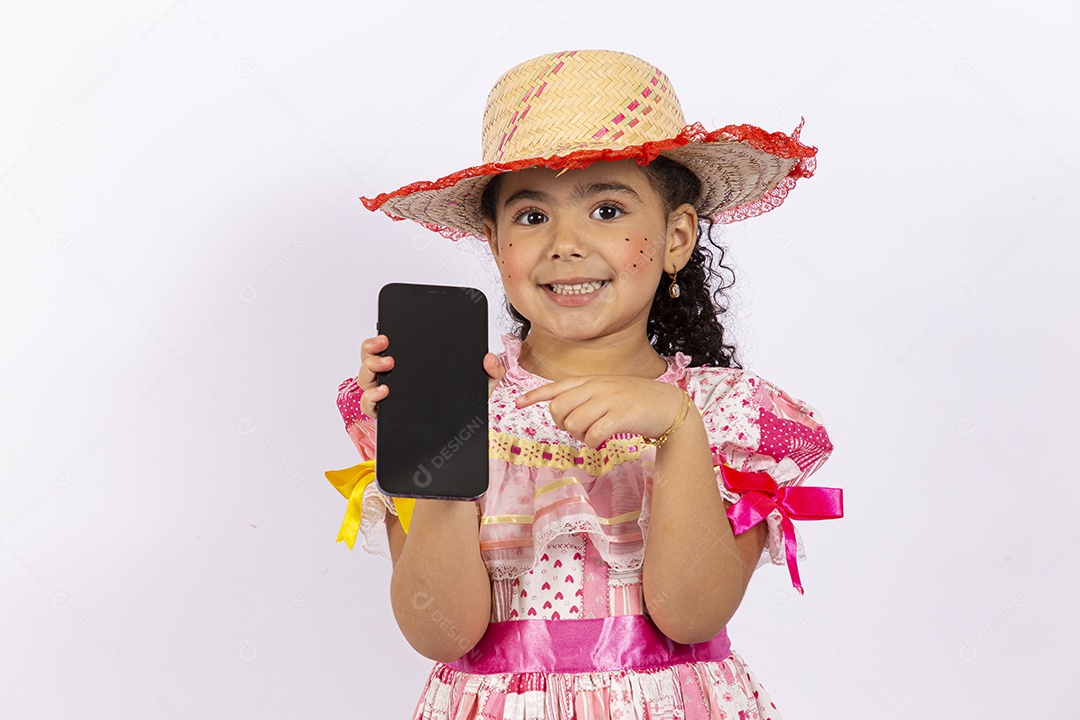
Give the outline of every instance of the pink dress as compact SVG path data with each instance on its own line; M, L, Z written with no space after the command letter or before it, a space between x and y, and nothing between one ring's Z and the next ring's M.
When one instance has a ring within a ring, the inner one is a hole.
M612 440L599 450L590 449L553 425L545 402L518 410L512 402L517 395L549 382L518 366L519 340L503 336L506 376L493 393L489 405L489 490L477 502L481 516L480 550L492 580L492 622L648 615L642 596L642 563L647 539L655 449L630 440ZM686 719L779 720L781 716L745 661L733 650L721 661L688 662L657 668L587 672L471 673L437 662L428 677L413 716L414 720L600 720ZM716 464L744 471L765 472L783 488L800 485L830 457L833 447L814 410L751 372L738 369L689 366L690 358L680 353L668 359L668 369L658 380L686 389L702 414ZM372 482L365 491L360 532L365 550L389 557L383 519L394 506ZM338 403L350 435L364 459L373 457L374 427L359 411L359 388L351 378L340 385ZM758 564L785 564L793 554L805 558L797 532L789 532L787 547L779 510L767 514L767 542ZM717 482L721 496L735 504L742 496Z

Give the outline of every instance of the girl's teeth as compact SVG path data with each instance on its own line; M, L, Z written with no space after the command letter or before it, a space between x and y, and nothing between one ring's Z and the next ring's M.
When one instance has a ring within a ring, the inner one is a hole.
M604 285L604 281L596 281L594 282L577 284L573 285L563 285L555 284L548 286L557 294L583 294L595 291Z

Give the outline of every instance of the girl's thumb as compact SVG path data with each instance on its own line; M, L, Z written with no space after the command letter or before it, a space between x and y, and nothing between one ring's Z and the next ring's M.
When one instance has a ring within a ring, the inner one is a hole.
M489 394L502 379L505 376L506 370L498 356L492 353L487 353L484 359L484 367L489 376Z

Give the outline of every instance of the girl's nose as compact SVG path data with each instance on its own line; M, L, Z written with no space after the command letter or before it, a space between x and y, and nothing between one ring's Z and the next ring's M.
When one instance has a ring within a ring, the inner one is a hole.
M552 224L552 235L549 250L550 258L555 259L565 259L573 257L584 257L587 253L586 245L584 240L583 229L578 227L574 222L563 221Z

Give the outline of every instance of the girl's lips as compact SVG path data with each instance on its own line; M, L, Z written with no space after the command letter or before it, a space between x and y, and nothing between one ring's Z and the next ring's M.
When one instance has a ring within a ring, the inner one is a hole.
M562 294L554 292L547 284L541 286L548 298L556 304L564 306L579 306L589 303L608 287L609 282L605 281L601 288L585 293Z

